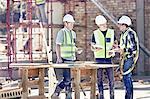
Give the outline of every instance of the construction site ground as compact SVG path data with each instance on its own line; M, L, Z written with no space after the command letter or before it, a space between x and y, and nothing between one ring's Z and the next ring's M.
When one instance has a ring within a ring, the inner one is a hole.
M134 94L134 98L132 99L150 99L150 76L134 76L133 78ZM124 82L119 81L115 81L115 99L126 99L124 98L125 96L125 89L123 83ZM86 96L84 95L82 90L80 90L80 99L90 99L90 90L91 89L88 88L84 89L84 90L86 94ZM104 86L104 95L105 99L109 99L109 88L108 84L105 83ZM29 96L34 96L39 94L39 92L37 87L36 85L31 88L31 94L30 92ZM49 86L48 88L49 83L47 78L45 78L45 96L48 97L50 96L50 93L48 92L49 88ZM60 99L65 99L65 92L64 89L60 95ZM12 86L7 86L10 88L14 87L15 85L16 87L16 84L19 84L17 83L21 81L19 80L20 81L17 80L16 82L12 82L15 84ZM74 99L74 90L72 96L73 98ZM97 92L98 94L98 89Z
M134 80L133 84L134 88L134 98L132 99L150 99L150 77L134 77L134 79L132 80ZM120 82L115 82L115 99L125 99L125 92L124 88L123 83L119 81ZM90 99L90 90L88 89L86 90L85 91L86 95L85 97L82 91L80 91L80 99ZM106 84L104 84L104 89L105 87L104 94L105 99L109 99L109 94L108 85ZM38 95L38 89L31 89L31 96L34 95ZM65 91L63 91L60 95L60 99L65 99ZM49 92L45 93L46 97L50 96L49 95L48 93ZM74 91L72 95L73 99L74 99ZM47 87L46 90L48 90ZM98 94L98 89L97 92Z

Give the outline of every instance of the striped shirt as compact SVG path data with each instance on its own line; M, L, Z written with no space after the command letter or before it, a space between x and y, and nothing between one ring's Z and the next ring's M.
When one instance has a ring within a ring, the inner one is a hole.
M127 46L128 41L129 42L131 46L130 48L124 48L125 53L126 52L129 52L129 55L132 55L134 50L135 52L137 49L137 42L136 42L134 33L131 31L129 31L127 37L126 36L127 40L125 41L123 41L126 46ZM122 35L124 35L125 32L121 34Z

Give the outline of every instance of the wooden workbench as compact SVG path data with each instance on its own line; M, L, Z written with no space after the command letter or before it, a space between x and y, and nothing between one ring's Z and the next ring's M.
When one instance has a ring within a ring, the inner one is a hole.
M50 68L69 68L74 71L75 71L73 75L74 80L73 82L75 86L74 87L75 95L75 99L80 99L80 89L81 81L80 83L81 79L82 74L81 76L81 70L89 70L90 68L91 72L91 85L90 83L91 88L91 92L90 99L96 99L96 90L97 74L97 69L100 68L107 68L112 67L116 67L119 65L109 64L97 64L93 62L74 62L76 63L61 64L52 64L51 63ZM54 76L52 75L53 74L49 75L49 79L50 77L49 81L50 83L54 83L50 81L54 81L51 79L51 76ZM49 86L49 89L53 87L54 86Z
M75 71L73 75L74 79L73 84L74 84L75 98L76 99L80 99L80 95L81 75L81 70L91 70L91 92L90 99L96 99L96 95L95 97L96 91L97 73L97 69L100 68L107 68L112 67L116 67L119 65L109 64L97 64L93 62L85 62L81 61L83 62L77 62L65 64L55 64L33 63L14 63L10 64L10 67L21 68L22 70L22 83L23 95L23 99L34 99L32 98L41 99L45 99L44 92L44 70L45 68L49 68L49 89L51 89L51 91L49 93L50 96L53 93L54 89L54 87L52 83L54 83L54 76L53 72L50 71L53 70L53 68L69 68L74 71ZM28 97L28 87L32 86L33 85L39 85L39 96ZM31 81L28 80L28 70L30 70L31 69L38 69L39 80Z
M10 64L10 67L21 68L22 70L22 79L21 83L22 81L21 87L22 85L22 99L45 99L46 97L44 95L44 75L45 77L44 69L49 67L49 64L39 63L14 63ZM28 97L28 88L34 85L38 85L39 87L39 95L37 96ZM33 80L29 81L28 76L28 71L31 69L38 69L38 74L39 80Z

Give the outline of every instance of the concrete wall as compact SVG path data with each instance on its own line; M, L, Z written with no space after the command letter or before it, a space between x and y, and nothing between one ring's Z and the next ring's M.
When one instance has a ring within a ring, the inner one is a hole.
M149 7L150 4L150 0L144 0L145 2L145 45L150 51L150 5ZM150 57L149 59L146 55L145 58L146 56L145 61L145 71L147 75L150 75Z

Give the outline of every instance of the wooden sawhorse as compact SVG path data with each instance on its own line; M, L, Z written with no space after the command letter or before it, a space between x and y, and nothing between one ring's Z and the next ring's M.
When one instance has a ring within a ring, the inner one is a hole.
M22 92L22 98L25 99L46 99L46 97L44 95L44 81L45 71L44 73L45 68L48 68L48 64L40 63L14 63L10 64L11 67L20 68L22 69L22 78L21 82ZM28 88L34 85L38 85L39 89L39 95L37 96L33 96L29 97L28 94ZM28 76L28 71L31 69L38 69L38 75L39 79L37 80L33 80L29 81Z
M74 79L73 84L75 85L74 87L75 95L75 99L80 99L80 92L81 78L82 74L81 76L81 71L84 70L91 70L91 79L90 83L91 91L90 99L96 99L96 91L97 75L97 69L100 68L105 68L116 67L119 65L115 64L117 65L111 64L97 64L93 62L88 62L84 61L86 62L78 62L66 64L62 63L64 64L52 64L51 63L50 68L69 68L73 71L74 71L73 77ZM53 74L49 75L49 83L53 83L51 79L53 75L51 75ZM52 89L50 88L54 86L49 86L49 89ZM51 92L49 95L52 94Z

